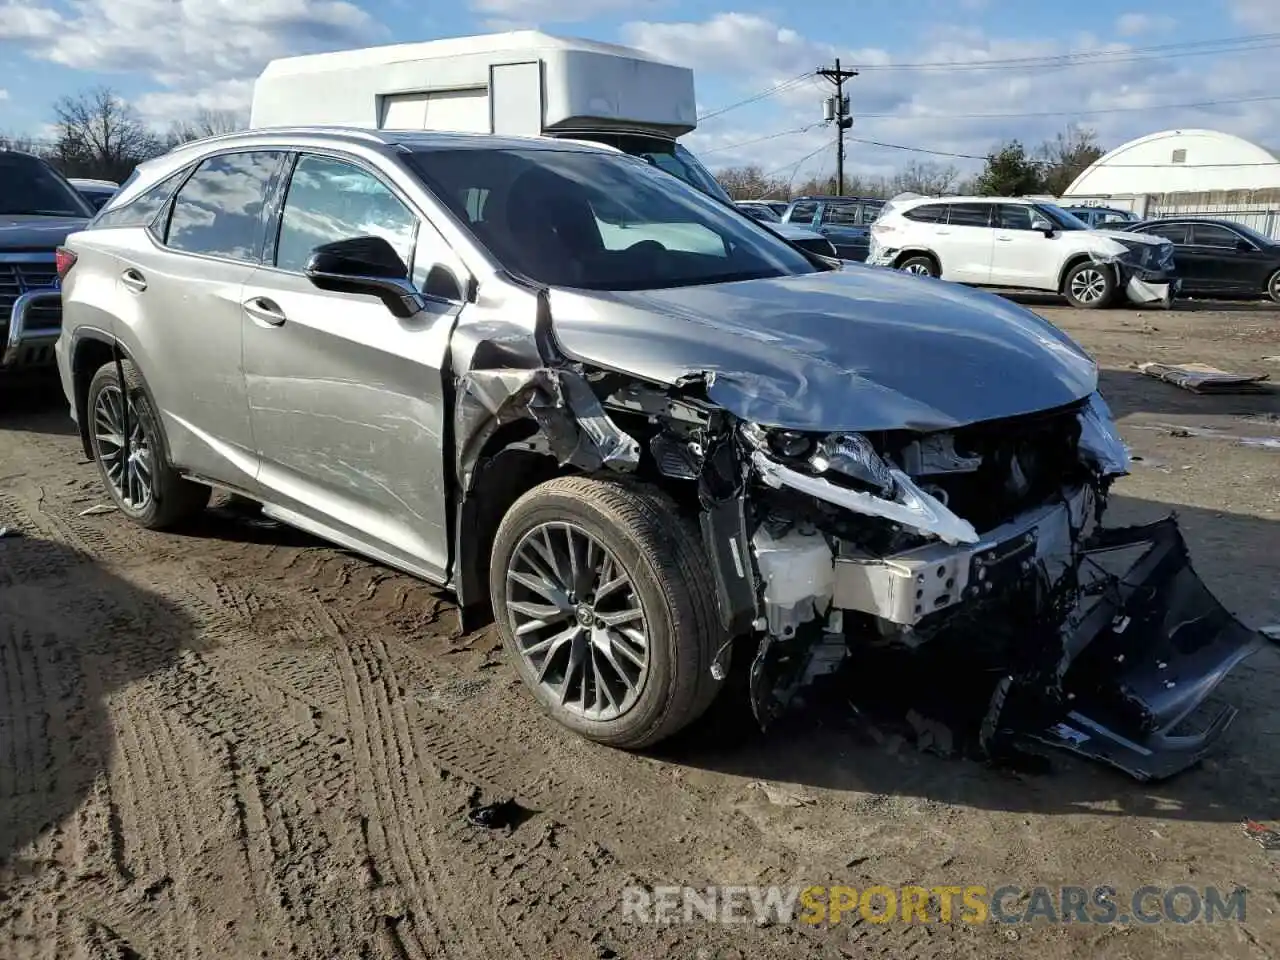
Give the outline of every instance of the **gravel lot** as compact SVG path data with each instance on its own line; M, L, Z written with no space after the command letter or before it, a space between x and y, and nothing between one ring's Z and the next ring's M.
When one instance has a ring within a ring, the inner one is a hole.
M0 394L0 521L25 535L0 541L0 958L220 958L775 957L1275 957L1280 950L1280 859L1243 835L1243 819L1280 819L1280 648L1266 648L1229 680L1227 694L1244 708L1221 754L1172 782L1148 787L1064 755L1047 771L1017 773L935 755L839 713L795 717L765 737L737 703L721 703L705 724L656 753L640 757L596 747L559 730L533 709L490 630L463 636L448 599L420 583L296 533L216 510L181 535L139 532L116 514L80 515L103 500L95 466L85 462L56 390L35 396L10 389ZM1280 450L1239 444L1237 436L1280 437L1280 396L1198 397L1132 372L1136 360L1197 361L1280 377L1280 309L1261 304L1180 304L1176 310L1079 312L1031 300L1100 358L1104 389L1140 462L1116 490L1112 523L1179 513L1199 572L1224 602L1253 626L1280 622ZM1061 885L1248 887L1246 922L1145 926L949 924L636 924L621 916L624 886L728 884ZM510 830L483 831L465 823L470 805L514 796L531 815Z

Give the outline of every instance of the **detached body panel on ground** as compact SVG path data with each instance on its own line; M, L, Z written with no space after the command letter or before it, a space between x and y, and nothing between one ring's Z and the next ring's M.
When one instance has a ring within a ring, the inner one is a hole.
M699 717L719 691L735 648L750 653L752 707L766 726L816 677L886 646L920 657L956 655L981 665L974 737L993 758L1029 737L1102 757L1140 776L1164 776L1193 761L1221 735L1229 716L1201 723L1195 708L1258 640L1215 604L1188 566L1173 526L1110 533L1099 529L1111 483L1129 467L1090 358L1065 334L1029 311L988 294L805 253L726 205L616 150L539 138L302 129L263 131L192 144L147 165L85 232L74 235L59 358L65 392L116 506L139 524L162 528L201 508L211 484L261 502L267 514L456 591L466 611L490 609L522 678L552 717L588 738L631 749L658 742ZM231 199L219 188L231 175L256 187Z

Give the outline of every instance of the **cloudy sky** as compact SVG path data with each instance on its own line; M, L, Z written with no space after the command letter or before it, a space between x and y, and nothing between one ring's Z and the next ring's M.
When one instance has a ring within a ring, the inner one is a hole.
M710 114L687 143L713 167L751 162L803 178L833 169L832 133L819 123L827 82L806 74L838 57L863 72L850 84L855 138L952 154L983 154L994 142L1014 136L1034 145L1072 121L1097 129L1104 146L1169 127L1214 127L1280 147L1280 33L1270 32L1280 0L848 0L782 4L774 0L171 0L0 0L0 132L37 133L49 122L54 99L100 83L114 87L159 127L202 107L244 109L250 99L253 78L271 57L383 43L411 41L536 25L551 32L631 44L695 69L700 114ZM975 163L854 141L848 148L849 169L875 174L930 157L968 169Z

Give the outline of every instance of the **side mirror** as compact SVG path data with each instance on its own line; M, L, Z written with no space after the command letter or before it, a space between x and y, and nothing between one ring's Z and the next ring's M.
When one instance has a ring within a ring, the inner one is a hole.
M1032 229L1042 233L1047 237L1051 237L1055 230L1054 226L1046 219L1039 217L1034 217L1031 224Z
M313 285L322 290L375 296L382 300L392 314L401 319L409 319L425 309L425 302L409 279L407 267L387 240L381 237L365 236L333 242L314 248L304 272Z

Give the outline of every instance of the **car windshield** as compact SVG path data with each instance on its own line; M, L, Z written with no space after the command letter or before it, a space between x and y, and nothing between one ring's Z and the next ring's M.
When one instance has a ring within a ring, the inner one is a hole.
M1090 230L1088 224L1062 208L1050 203L1038 203L1033 205L1035 209L1053 223L1058 230Z
M581 150L446 148L414 152L410 161L427 186L504 266L543 284L597 290L643 290L813 273L818 269L797 250L754 222L702 193L626 156Z
M80 217L89 217L92 213L85 201L76 191L40 159L25 154L0 152L0 215L18 215Z

